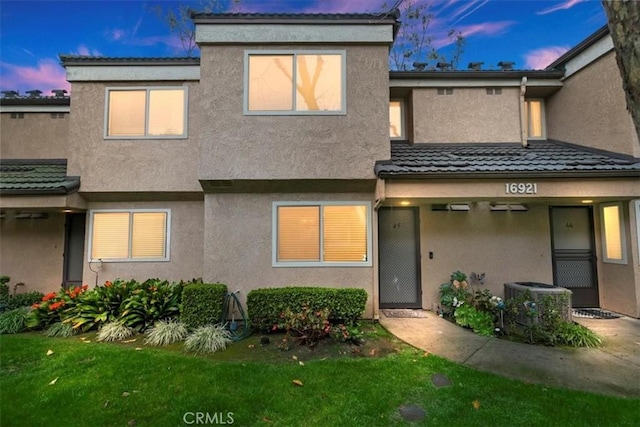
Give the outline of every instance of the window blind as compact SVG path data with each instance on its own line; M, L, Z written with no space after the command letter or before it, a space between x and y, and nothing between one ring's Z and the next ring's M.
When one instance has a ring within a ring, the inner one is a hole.
M320 208L317 206L307 206L285 207L282 206L278 208L278 238L277 257L278 261L320 261Z
M623 254L620 218L619 210L619 206L608 206L603 207L605 240L606 250L606 258L613 260L623 260Z
M166 229L166 213L162 212L133 212L132 242L132 258L165 258Z
M353 262L366 261L368 256L367 251L366 206L343 206L339 205L333 206L323 206L323 235L324 261L341 261L345 262L349 261Z
M95 213L93 217L92 244L91 259L119 259L128 258L129 212L103 212L101 213Z

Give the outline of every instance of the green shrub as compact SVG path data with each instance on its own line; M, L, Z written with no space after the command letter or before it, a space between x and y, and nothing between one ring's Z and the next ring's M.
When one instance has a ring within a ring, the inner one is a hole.
M155 346L165 346L185 339L188 335L188 329L184 323L169 320L168 322L163 320L155 323L153 327L149 329L145 332L146 337L144 341L145 344Z
M180 312L180 319L188 328L193 329L203 326L216 324L220 322L222 317L222 308L227 289L226 285L218 283L214 284L193 283L185 286L183 290L181 311Z
M11 310L22 307L29 307L36 303L40 301L44 295L43 293L36 291L21 293L9 296L6 302L6 309Z
M65 321L71 316L80 296L85 293L88 287L86 285L70 289L61 288L58 292L52 292L42 297L41 300L33 304L27 323L28 327L36 329L44 329L51 324Z
M210 325L198 327L192 334L188 336L185 342L185 349L197 354L210 353L225 349L227 344L231 342L230 336L230 332L226 330L221 324L214 325Z
M602 344L602 340L596 333L585 327L574 322L561 322L557 332L559 341L563 344L575 347L598 347Z
M464 304L456 309L454 316L457 324L461 326L470 328L477 334L485 336L492 336L494 331L494 320L492 314L486 311L480 310L468 304Z
M120 306L121 311L118 318L123 324L140 332L145 330L153 325L156 321L170 318L178 316L180 311L180 302L183 288L181 285L171 284L167 281L162 281L158 279L150 279L142 283L132 282L131 288L127 296Z
M282 288L274 288L256 289L249 292L247 299L248 316L253 327L264 331L272 330L274 325L281 323L281 315L287 308L295 312L307 307L313 311L329 309L329 321L336 323L342 323L346 325L355 325L362 316L366 307L367 295L366 290L349 288L344 289L313 287L284 287Z
M114 322L105 323L100 330L97 335L97 341L121 341L131 337L134 333L134 329L129 327L118 321Z
M469 288L466 275L460 271L456 271L451 274L449 282L441 285L439 290L440 310L445 313L452 315L454 315L457 308L465 303L470 303L473 299L473 295Z
M13 334L21 332L27 329L27 320L30 309L27 307L19 307L0 314L0 334Z
M301 310L293 312L290 308L286 308L281 317L281 323L277 326L286 331L286 337L284 338L282 348L289 349L289 342L293 342L310 347L314 346L322 339L329 335L331 331L331 325L328 319L329 309L312 310L305 306Z
M73 329L72 325L69 323L56 322L58 323L54 323L44 330L43 334L48 337L69 337L75 335L77 332L77 330Z

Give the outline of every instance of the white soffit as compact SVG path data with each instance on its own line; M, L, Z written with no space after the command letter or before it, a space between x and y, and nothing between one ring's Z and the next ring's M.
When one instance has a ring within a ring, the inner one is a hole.
M66 66L68 82L79 81L199 81L200 77L200 68L198 65L180 66L156 66L124 65L120 66L112 65L107 66Z
M444 87L475 88L498 87L510 87L519 88L521 83L520 79L476 79L472 78L466 79L449 79L440 78L436 79L390 79L389 86L394 87L433 88ZM558 79L537 79L533 78L528 80L526 84L527 87L562 87L562 82Z
M14 113L18 112L37 113L66 113L70 112L70 105L6 105L4 106L0 106L0 113Z
M599 58L613 49L613 42L611 36L609 35L602 38L590 46L578 55L567 62L565 66L565 79L583 68L584 68Z
M393 25L342 25L320 24L316 25L296 24L287 25L277 24L198 24L196 30L196 43L203 43L389 43L393 42Z

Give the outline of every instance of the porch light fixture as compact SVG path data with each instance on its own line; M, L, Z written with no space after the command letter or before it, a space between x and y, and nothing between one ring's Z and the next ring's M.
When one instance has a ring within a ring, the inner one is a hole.
M469 204L464 203L462 204L449 204L448 206L448 210L453 211L468 211L471 209L470 208Z
M582 200L581 203L584 204L589 204L593 203L593 200L589 199L584 199L586 200Z
M412 203L409 201L404 200L400 202L400 205L403 206L408 206Z

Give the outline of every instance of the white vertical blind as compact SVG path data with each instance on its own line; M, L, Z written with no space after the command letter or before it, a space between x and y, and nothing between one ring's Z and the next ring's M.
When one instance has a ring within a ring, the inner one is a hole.
M304 206L288 207L280 206L278 209L278 241L277 257L278 261L320 261L320 210L319 206Z
M367 250L367 214L365 206L333 205L328 205L323 207L323 235L324 261L361 262L367 261L368 257Z
M146 90L113 90L109 92L108 113L108 136L145 136L145 119Z
M175 135L184 135L184 103L185 91L182 89L153 89L149 91L149 114L148 135L156 136Z
M165 258L166 232L166 213L162 212L133 212L132 242L132 251L131 258Z
M605 206L603 209L603 216L605 240L606 258L612 260L623 260L623 244L621 230L619 206Z
M99 213L94 213L93 219L92 240L92 250L91 255L92 259L119 259L128 258L129 244L129 221L130 217L128 212L101 212Z

